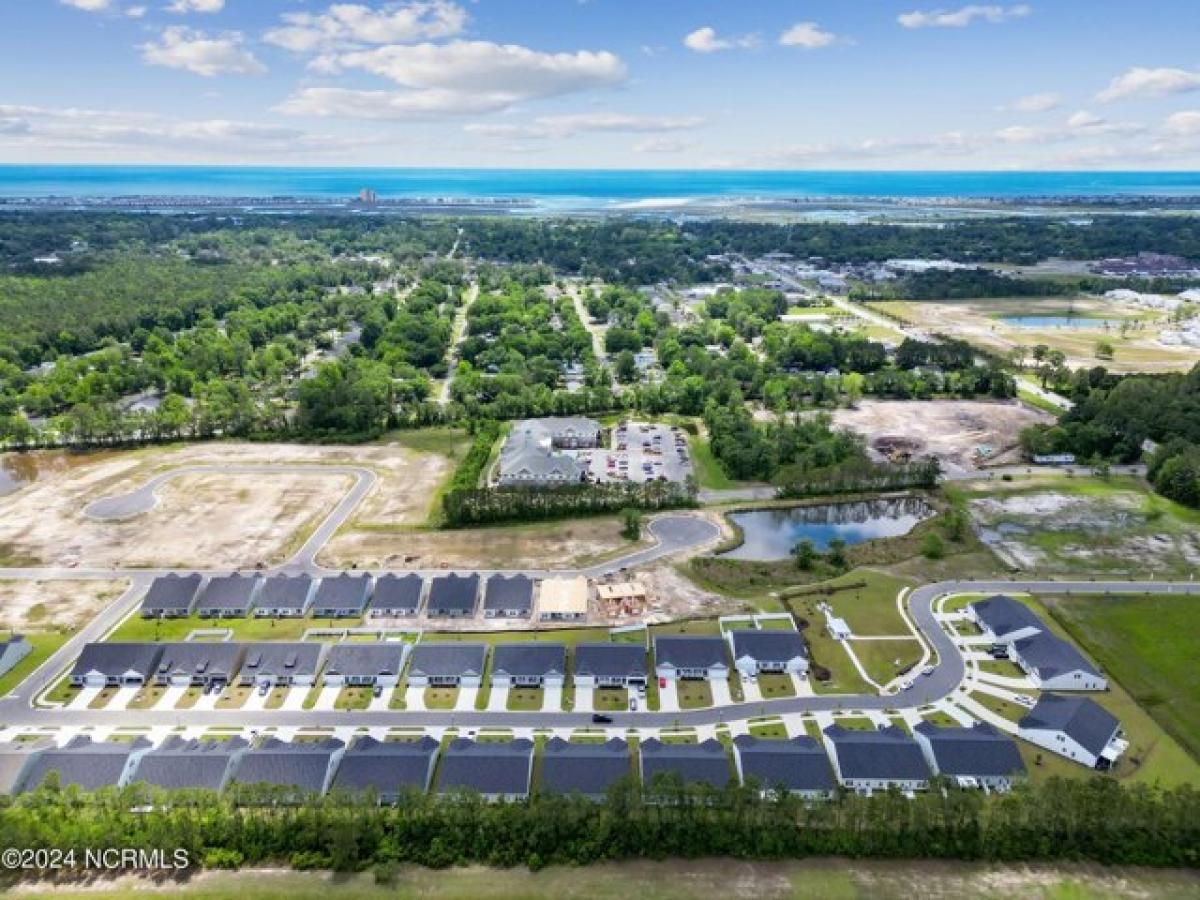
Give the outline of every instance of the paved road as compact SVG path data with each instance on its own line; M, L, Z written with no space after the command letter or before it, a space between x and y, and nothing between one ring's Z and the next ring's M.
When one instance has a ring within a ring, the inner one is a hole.
M1200 584L1153 581L1091 581L992 580L934 583L913 590L907 598L908 614L937 657L932 675L915 677L913 687L892 695L825 695L768 700L729 707L659 713L612 713L612 728L651 728L703 726L760 716L865 710L886 710L920 706L944 698L956 689L965 676L965 664L952 640L935 619L936 598L951 593L1016 591L1040 594L1125 592L1200 594ZM198 726L203 727L355 727L572 728L591 726L591 713L471 711L344 711L54 710L30 709L26 691L0 701L0 723L9 726L81 727L86 725L112 727Z

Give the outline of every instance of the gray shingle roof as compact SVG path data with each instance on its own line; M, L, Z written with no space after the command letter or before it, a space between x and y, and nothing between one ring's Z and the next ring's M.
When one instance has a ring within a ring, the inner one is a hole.
M977 723L971 727L939 727L927 722L921 722L913 729L929 741L938 773L958 777L1004 777L1024 774L1026 770L1016 742L988 723Z
M430 614L459 611L470 612L475 609L479 587L479 576L475 574L464 576L452 574L434 578L431 583L427 609Z
M235 575L212 577L201 592L196 605L197 612L209 611L242 610L251 608L254 592L260 581L257 577L248 575L234 574Z
M515 575L510 577L500 576L492 576L487 580L485 588L484 608L490 610L531 610L533 599L533 581L525 575Z
M416 741L398 741L382 742L370 737L360 737L347 750L340 763L331 789L352 792L374 791L381 799L392 800L408 787L423 791L428 790L433 760L439 748L439 742L428 736Z
M836 789L836 780L824 748L814 738L799 736L786 740L761 740L750 735L740 735L733 740L740 758L743 776L746 781L756 780L761 790L777 790L780 786L794 792L827 792Z
M159 644L147 643L90 643L85 645L72 671L73 676L84 676L94 671L108 677L119 677L128 672L133 672L146 679L153 676L163 648Z
M313 609L355 610L359 612L365 609L371 584L370 576L364 574L358 575L343 573L337 576L322 578L313 601Z
M257 605L269 609L284 609L302 611L307 607L314 580L310 575L300 575L292 576L276 575L264 579Z
M246 650L241 671L242 678L252 674L256 678L268 676L276 677L286 675L294 678L298 676L315 676L320 661L323 645L311 642L258 642L245 645Z
M377 579L373 596L370 605L370 609L379 611L400 610L415 610L419 608L421 591L423 587L423 581L420 576L413 574L402 576L387 574Z
M553 737L545 746L541 762L541 785L546 791L563 794L578 793L592 797L602 796L617 782L632 775L628 743L615 737L603 743L574 743Z
M1106 710L1090 698L1044 693L1030 712L1020 720L1019 727L1023 729L1042 729L1064 732L1092 754L1098 756L1120 727L1119 721Z
M788 630L735 630L731 634L735 659L745 656L759 662L787 662L797 657L808 658L807 648L803 639L799 632Z
M162 644L162 653L155 671L157 675L190 677L197 675L212 678L215 674L230 680L235 676L241 660L243 645L232 642L189 641Z
M74 739L63 747L46 749L33 759L22 778L21 791L30 791L42 784L50 772L58 772L60 786L75 785L86 791L117 785L132 754L143 752L150 744L143 739L132 742L119 741L93 742L90 738L81 736Z
M493 650L492 675L505 674L514 677L540 677L565 674L566 647L561 644L531 642L527 643L498 643Z
M198 573L183 576L172 573L155 579L142 601L142 612L156 612L173 611L184 613L190 611L203 578Z
M715 788L724 788L733 778L725 748L718 740L710 739L698 744L666 744L653 738L641 742L640 747L642 780L646 790L654 790L656 777L662 774L677 773L686 785L706 783Z
M284 742L274 738L267 738L258 748L252 747L245 752L234 776L234 781L241 785L264 784L294 788L306 793L316 793L323 789L333 755L344 747L343 741L331 738L312 742Z
M1023 660L1036 671L1041 678L1045 679L1076 671L1080 671L1099 677L1099 672L1072 644L1049 632L1041 632L1014 642L1013 647Z
M442 793L461 788L474 790L484 795L520 795L528 793L531 774L533 743L525 738L504 742L477 742L464 738L457 738L451 741L442 758L438 789Z
M677 668L707 668L719 664L728 665L725 642L721 638L714 636L665 636L656 638L654 643L656 663L660 665L670 664Z
M972 608L979 619L984 622L997 637L1003 637L1028 627L1044 630L1045 626L1036 614L1025 605L1007 595L997 595L974 603Z
M35 741L21 741L0 743L0 794L11 794L17 791L22 780L22 774L35 756L43 750L53 747L54 743L46 739Z
M647 677L646 650L641 644L615 643L585 643L576 645L574 657L574 672L576 676L589 675L599 678L643 678Z
M846 779L879 779L911 781L927 780L931 774L920 748L912 737L897 726L868 730L853 730L835 724L825 729L824 733L832 742L842 777Z
M375 677L381 675L399 675L403 662L406 645L398 642L377 642L373 643L348 641L332 645L326 664L325 675L336 674L349 678L360 677Z
M480 643L467 643L451 642L443 643L421 642L412 651L409 675L424 675L432 677L445 677L469 675L483 676L487 646Z
M133 781L138 781L166 789L201 788L217 791L223 788L230 774L233 762L248 746L248 741L237 737L226 740L190 740L177 736L172 736L141 758L133 775Z

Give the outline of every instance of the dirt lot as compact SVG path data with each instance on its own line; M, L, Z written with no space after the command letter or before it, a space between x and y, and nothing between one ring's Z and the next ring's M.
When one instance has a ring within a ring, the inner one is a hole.
M1066 298L1026 299L997 299L951 302L892 302L869 305L919 328L962 339L982 348L1006 353L1019 345L1030 347L1040 344L1065 352L1068 366L1073 368L1100 365L1117 372L1151 372L1187 370L1200 359L1200 352L1194 348L1164 346L1156 340L1163 326L1161 316L1141 309L1124 307L1105 298L1079 297L1069 304ZM998 316L1021 315L1063 315L1069 312L1087 318L1101 318L1113 323L1106 327L1018 327L1005 322ZM1112 360L1100 360L1095 356L1096 343L1101 340L1109 342L1116 351ZM1116 323L1128 320L1132 329L1123 337Z
M128 581L0 581L0 628L17 631L53 627L78 627L91 619L102 609L113 602L128 586Z
M575 521L488 528L441 531L420 531L383 528L366 530L362 523L336 536L319 557L321 564L337 567L355 562L364 567L413 568L519 568L552 569L576 568L599 562L613 555L630 552L640 546L621 538L619 519L609 517Z
M439 484L452 464L447 457L388 443L357 447L213 443L97 454L37 453L22 457L25 487L0 500L0 561L7 565L243 566L281 561L323 519L354 482L346 474L189 474L167 482L158 492L158 504L152 511L123 522L100 522L87 518L82 511L91 501L131 491L155 474L191 464L354 464L373 468L381 478L364 503L361 513L393 522L417 523L425 520Z
M915 458L933 454L939 457L946 472L972 471L983 464L997 464L1010 461L1021 429L1035 423L1054 421L1049 415L1016 402L960 401L893 401L863 400L853 409L841 409L834 413L834 424L862 434L876 455L881 455L889 443L902 444ZM985 446L991 448L991 454L984 460L975 460L975 449Z

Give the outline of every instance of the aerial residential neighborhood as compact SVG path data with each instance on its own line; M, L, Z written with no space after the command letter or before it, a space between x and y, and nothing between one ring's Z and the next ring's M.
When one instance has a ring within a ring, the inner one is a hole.
M4 0L0 27L0 894L77 900L386 900L989 898L1200 898L1200 83L1195 0L937 3L429 0Z

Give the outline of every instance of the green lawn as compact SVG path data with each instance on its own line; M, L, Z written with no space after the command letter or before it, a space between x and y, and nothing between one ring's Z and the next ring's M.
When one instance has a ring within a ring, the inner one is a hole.
M210 620L193 616L177 619L144 619L136 613L123 622L107 640L114 641L146 642L153 641L183 641L191 631L203 629L230 629L236 641L293 641L301 639L305 631L315 628L348 628L361 626L362 619L263 619L255 618Z
M1108 596L1057 596L1040 598L1043 605L1066 631L1171 735L1196 757L1200 757L1200 646L1197 636L1200 625L1200 598L1177 595L1116 595Z
M459 689L451 687L426 687L424 695L424 702L427 709L453 709L458 699Z
M749 728L749 733L756 738L776 740L786 740L788 736L786 729L782 723L777 722L769 724L751 724Z
M713 454L708 441L700 436L688 434L688 443L696 479L701 488L715 490L726 490L738 487L739 483L728 477L720 463Z
M542 709L544 698L544 691L540 688L514 688L509 691L507 702L507 709L511 711L537 711Z
M72 632L34 632L23 634L32 646L31 652L10 671L0 678L0 696L6 695L20 684L23 680L43 663L72 636Z
M366 710L373 698L373 689L369 687L343 687L335 701L335 708L339 710Z
M713 699L711 686L707 681L693 680L677 680L677 691L680 709L689 709L709 707L713 706Z
M593 707L596 712L620 712L628 709L629 693L627 689L613 688L598 688L593 691Z
M764 673L757 677L757 683L764 699L775 699L795 696L795 690L790 676L786 674Z
M922 650L920 642L915 639L901 639L903 640L865 641L851 641L850 646L869 676L880 685L886 684L906 669L910 669L921 658Z
M902 588L913 586L906 580L869 569L857 569L845 575L785 595L796 615L812 622L825 619L817 607L821 602L828 603L835 615L845 620L856 635L876 635L905 636L913 633L897 609L897 597Z

